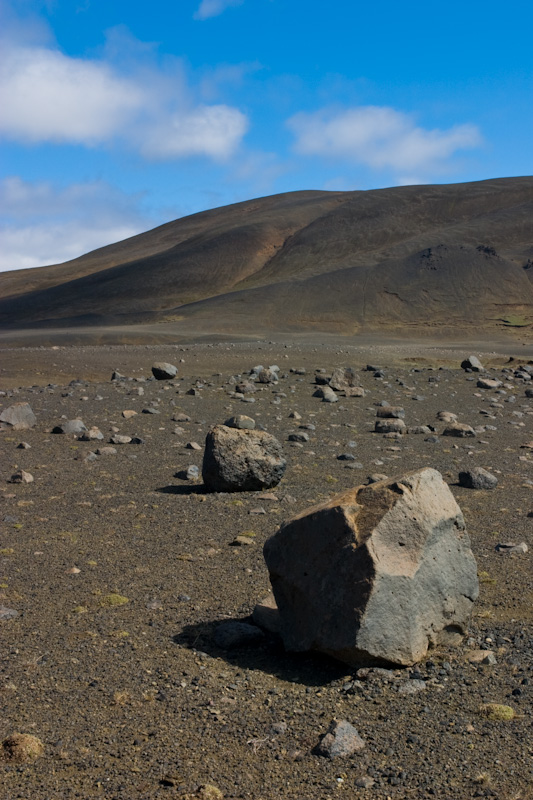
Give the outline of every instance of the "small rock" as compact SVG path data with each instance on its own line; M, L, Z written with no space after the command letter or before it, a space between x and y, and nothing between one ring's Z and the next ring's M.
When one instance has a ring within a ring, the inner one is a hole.
M472 355L466 359L462 361L461 366L462 369L471 371L480 372L484 371L484 367L480 361L476 356Z
M192 441L187 443L186 446L187 449L196 450L194 451L199 451L202 449L200 445L196 442Z
M78 438L79 441L84 441L103 440L104 436L100 429L94 426L88 430L84 431Z
M0 746L0 761L11 764L20 764L33 761L44 753L44 744L36 737L29 734L25 734L15 733L3 740Z
M502 382L498 380L494 379L486 378L479 378L476 384L478 388L491 389L497 389L502 386Z
M476 434L473 428L465 423L453 422L445 428L442 434L444 436L449 436L461 438L470 437L475 437Z
M309 441L309 434L302 432L295 433L291 433L288 437L288 441L304 443Z
M6 621L14 618L18 616L19 612L13 609L0 605L0 621Z
M331 759L339 757L347 757L364 748L365 744L359 735L355 727L345 720L338 721L334 720L319 744L316 749L317 754Z
M405 416L405 412L403 407L397 406L385 406L377 408L376 412L376 416L381 419L403 419Z
M528 546L524 541L519 544L507 543L500 543L496 545L495 550L499 553L503 555L520 555L524 554L528 552Z
M137 415L137 412L133 410L123 410L122 413L122 417L126 419L129 419Z
M18 402L3 410L0 416L0 428L7 428L11 430L26 430L34 427L37 421L37 419L29 403L25 402Z
M224 424L228 427L243 430L254 430L256 426L255 420L247 415L237 415L228 419Z
M132 439L130 436L125 435L115 434L110 439L110 444L117 444L122 445L131 443Z
M28 472L21 469L12 475L9 482L15 484L28 484L34 481L34 478L32 474Z
M494 489L498 484L498 479L489 472L481 467L475 467L470 470L459 473L459 484L466 488L481 490L485 490Z
M406 430L405 422L401 419L394 418L392 419L377 419L375 423L375 432L383 434L394 433L398 433L403 434Z
M81 419L73 419L60 424L52 429L52 433L57 434L61 434L70 435L75 434L77 435L85 432L87 429L85 425Z

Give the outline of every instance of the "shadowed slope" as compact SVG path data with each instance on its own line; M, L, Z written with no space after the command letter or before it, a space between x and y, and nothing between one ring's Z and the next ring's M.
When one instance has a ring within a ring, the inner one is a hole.
M32 325L129 324L137 322L174 321L185 328L217 332L250 332L323 330L342 333L405 329L420 325L448 328L530 326L533 321L533 183L533 178L513 178L458 185L407 187L361 192L299 192L264 198L193 215L62 265L0 275L0 321L6 328Z

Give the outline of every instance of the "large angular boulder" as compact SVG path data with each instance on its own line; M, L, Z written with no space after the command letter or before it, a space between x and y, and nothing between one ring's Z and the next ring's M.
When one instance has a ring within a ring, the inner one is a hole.
M29 429L35 426L37 419L29 403L25 402L18 402L3 410L0 416L0 429L5 428L13 430L24 430Z
M472 606L478 594L477 570L461 510L439 472L426 468L395 479L359 487L339 495L328 502L302 513L286 523L265 543L264 554L279 614L279 629L287 651L317 650L331 655L347 663L387 663L411 665L421 660L432 645L458 643L464 635Z
M273 436L265 431L233 428L223 425L217 425L207 434L202 469L203 480L207 490L221 492L255 491L276 486L283 476L286 468L286 463L280 442Z

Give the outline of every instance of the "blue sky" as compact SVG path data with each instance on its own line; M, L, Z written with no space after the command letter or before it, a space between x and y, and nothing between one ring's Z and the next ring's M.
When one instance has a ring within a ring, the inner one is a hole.
M532 5L525 1L380 2L289 0L151 0L0 0L0 271L60 262L187 214L259 196L301 189L352 190L410 184L459 182L533 173L533 60L531 55Z

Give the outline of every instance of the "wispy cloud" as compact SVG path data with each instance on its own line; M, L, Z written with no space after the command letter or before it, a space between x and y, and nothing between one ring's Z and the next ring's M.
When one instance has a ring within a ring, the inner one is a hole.
M74 144L94 147L119 143L137 151L147 158L168 159L202 156L216 160L225 160L237 150L248 128L247 116L237 108L226 104L208 104L200 102L177 69L169 73L152 65L133 74L121 71L113 64L104 60L73 58L52 47L8 44L4 43L0 51L0 137L20 143L37 143Z
M194 15L194 19L203 20L217 16L223 13L227 8L241 5L245 0L203 0Z
M456 125L446 130L422 128L416 124L412 116L389 107L363 106L340 111L325 109L312 113L299 113L290 118L287 123L295 138L294 150L302 155L344 160L354 163L362 164L374 169L390 169L399 174L421 174L442 168L448 159L458 151L479 146L483 140L477 126L469 124Z
M13 176L0 181L0 214L4 222L0 225L0 271L28 268L63 262L105 245L127 238L153 226L155 222L140 211L141 195L127 195L103 181L75 184L59 188L48 182L32 183Z

